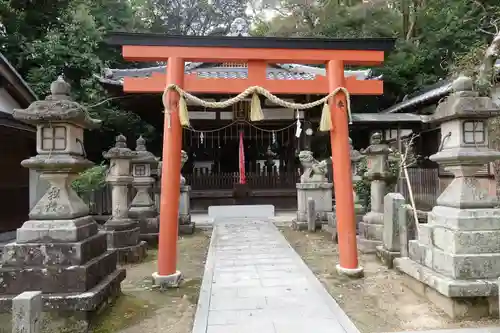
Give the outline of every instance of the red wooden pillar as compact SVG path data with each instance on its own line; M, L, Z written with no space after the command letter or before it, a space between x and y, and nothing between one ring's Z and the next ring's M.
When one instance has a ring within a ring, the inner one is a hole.
M152 275L155 280L155 284L167 287L177 286L181 278L181 273L176 270L177 260L178 218L178 213L180 190L181 156L182 142L182 131L179 118L179 94L174 91L170 91L167 95L166 108L164 118L161 187L158 256L158 272ZM167 84L175 84L179 86L183 86L184 74L184 60L176 57L170 57L167 63Z
M342 274L354 277L358 277L363 275L363 268L358 265L358 260L356 238L356 226L354 206L352 177L350 155L348 120L346 97L344 93L340 92L333 97L329 102L331 115L332 127L330 133L333 163L336 207L336 215L338 239L339 253L340 262L337 266L337 271ZM329 92L339 87L344 87L344 65L342 61L332 60L327 63L327 73L329 85Z

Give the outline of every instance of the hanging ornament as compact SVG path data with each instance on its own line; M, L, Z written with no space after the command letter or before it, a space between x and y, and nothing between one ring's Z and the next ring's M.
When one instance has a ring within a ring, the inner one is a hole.
M204 134L205 133L201 132L199 137L200 139L200 143L203 144L204 142Z
M299 110L297 110L296 115L296 120L297 118L296 125L296 132L295 134L296 138L300 138L301 133L302 131L300 119L300 115Z
M275 144L276 142L276 135L275 131L272 131L272 143Z

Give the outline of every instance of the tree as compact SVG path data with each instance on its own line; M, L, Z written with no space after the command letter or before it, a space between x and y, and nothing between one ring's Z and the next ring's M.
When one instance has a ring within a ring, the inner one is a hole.
M247 2L242 0L138 0L134 0L133 5L139 16L143 18L143 23L146 29L151 32L166 33L172 35L206 35L212 33L217 33L224 34L228 29L232 21L237 18L246 18Z
M110 48L102 43L105 32L116 30L134 30L139 28L132 8L127 0L112 1L108 0L79 0L55 1L48 7L45 1L31 1L22 5L12 1L0 0L0 11L6 34L2 51L41 99L48 94L50 83L62 74L72 87L72 97L84 105L89 106L89 110L92 115L103 120L103 130L88 136L88 153L95 159L100 159L101 151L114 143L114 136L119 132L135 136L139 134L150 134L153 128L145 124L135 115L124 110L120 110L105 102L96 107L91 107L107 98L106 94L93 78L93 74L99 73L102 67L118 64L123 61L119 52Z

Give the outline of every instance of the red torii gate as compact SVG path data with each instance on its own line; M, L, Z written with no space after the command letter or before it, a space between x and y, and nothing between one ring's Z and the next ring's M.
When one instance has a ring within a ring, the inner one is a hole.
M260 86L275 94L328 94L339 87L345 87L352 95L361 94L379 95L383 93L383 82L379 80L358 80L344 77L344 65L372 66L381 64L384 59L384 52L393 49L394 39L338 39L282 38L187 36L170 36L154 34L115 33L108 37L109 44L122 46L123 57L127 60L144 62L167 61L167 74L154 74L148 78L124 78L123 92L134 93L164 92L166 85L174 84L191 93L238 94L250 86ZM348 119L345 93L339 92L329 102L332 125L330 132L334 173L337 225L340 263L336 266L339 273L351 276L361 276L363 270L358 264L355 217L353 199L353 189L350 158ZM179 94L171 89L167 96L168 107L171 112L171 120L165 115L164 128L163 161L161 187L160 226L157 279L168 282L179 276L176 270L178 227L178 212L180 185L179 181L182 134L178 110ZM185 75L185 61L200 62L225 62L248 63L248 79L238 79L199 78L196 73ZM327 76L318 76L313 80L267 80L266 69L268 63L326 64Z

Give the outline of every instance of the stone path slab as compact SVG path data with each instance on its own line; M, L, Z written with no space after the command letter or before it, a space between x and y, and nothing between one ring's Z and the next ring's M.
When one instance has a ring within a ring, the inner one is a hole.
M215 222L192 333L291 333L300 332L323 333L360 333L357 329L278 230L274 224L266 220L244 219L232 219Z

